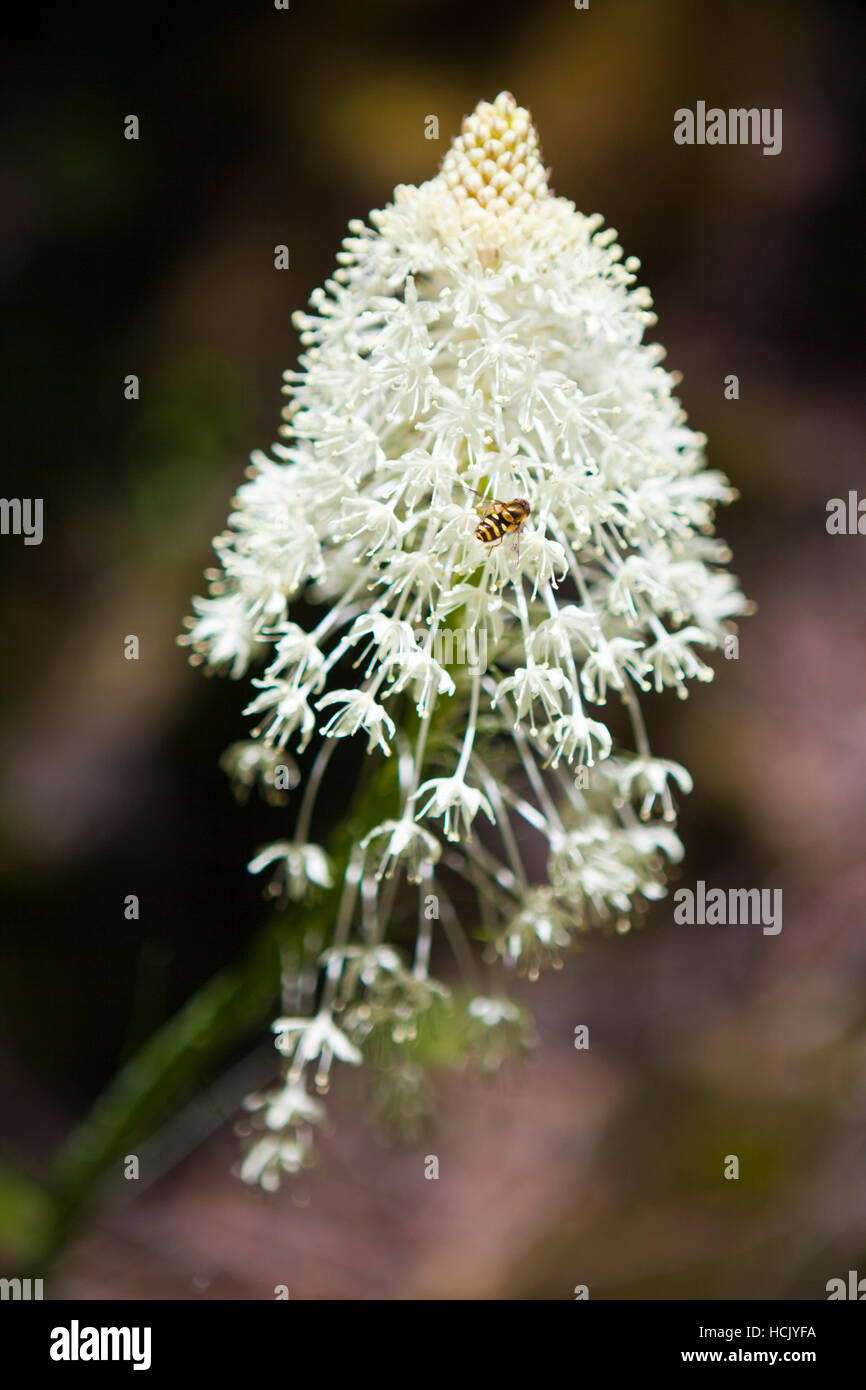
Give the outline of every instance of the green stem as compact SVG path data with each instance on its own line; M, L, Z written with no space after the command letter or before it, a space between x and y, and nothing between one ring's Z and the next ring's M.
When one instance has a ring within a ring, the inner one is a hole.
M383 761L361 784L352 812L333 832L329 844L337 885L311 903L275 913L258 933L240 963L218 973L191 998L170 1021L163 1026L119 1072L57 1154L50 1186L55 1204L55 1218L46 1237L34 1245L33 1259L44 1268L62 1246L71 1225L101 1177L141 1143L238 1041L263 1027L279 991L281 952L309 930L319 928L326 939L333 926L343 876L352 846L398 801L395 759Z

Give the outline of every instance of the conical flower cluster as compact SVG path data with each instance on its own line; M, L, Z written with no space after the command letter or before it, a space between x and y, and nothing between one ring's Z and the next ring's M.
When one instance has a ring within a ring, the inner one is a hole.
M451 940L463 930L450 900L456 877L470 888L490 956L534 974L596 921L628 919L641 903L665 893L665 861L681 857L672 791L691 789L686 769L651 754L638 703L640 693L712 679L706 655L720 645L747 604L724 567L729 551L713 534L714 508L735 496L724 476L705 467L704 437L689 428L659 347L642 341L656 316L613 232L550 191L530 116L506 92L468 117L437 175L421 187L399 186L389 206L350 226L334 275L295 319L304 348L298 370L286 373L285 443L254 457L225 533L214 542L223 569L184 637L197 660L240 678L254 666L248 712L260 752L237 758L267 781L287 750L321 746L291 833L254 859L294 899L331 883L332 865L307 838L314 797L337 739L359 737L373 759L397 758L399 802L365 832L349 859L334 940L319 962L325 981L313 1015L279 1020L276 1040L289 1060L286 1087L256 1101L270 1131L248 1154L244 1176L271 1185L305 1160L318 1105L304 1089L309 1075L324 1087L333 1057L357 1064L377 1027L410 1041L420 1015L445 988L427 977L434 930ZM466 1015L466 1037L527 1031L524 1015L504 998L483 998ZM419 929L411 962L386 943L401 881L417 886ZM635 747L617 749L603 711L611 695L629 711ZM301 627L292 612L300 596L321 610L319 621ZM501 506L525 498L528 517ZM479 1048L488 1061L509 1048Z

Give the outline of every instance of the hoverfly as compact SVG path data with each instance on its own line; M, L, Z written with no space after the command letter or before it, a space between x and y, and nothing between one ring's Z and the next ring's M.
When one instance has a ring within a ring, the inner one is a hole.
M517 557L519 561L519 541L520 531L531 511L530 503L524 498L516 498L506 502L496 499L489 499L481 519L474 532L475 538L487 546L494 548L501 544L508 533L515 533L517 540ZM484 500L483 494L472 488L467 489Z

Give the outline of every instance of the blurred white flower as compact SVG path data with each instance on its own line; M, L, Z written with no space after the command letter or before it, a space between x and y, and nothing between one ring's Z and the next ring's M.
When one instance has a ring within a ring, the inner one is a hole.
M672 822L675 818L675 808L669 783L674 782L686 795L693 790L693 780L687 770L674 761L638 756L626 763L617 760L612 767L609 763L604 772L614 780L624 800L631 801L636 796L642 796L639 813L643 819L648 818L656 802L661 802L664 819Z
M254 1142L247 1152L240 1169L240 1175L243 1181L249 1184L258 1184L267 1191L277 1191L283 1173L294 1174L310 1162L311 1154L310 1148L297 1137L269 1135Z
M289 1082L266 1093L253 1093L244 1100L244 1108L252 1112L261 1111L266 1127L277 1131L296 1124L321 1124L325 1117L325 1107L296 1082Z
M470 1016L479 1020L489 1027L493 1027L504 1021L516 1021L520 1015L520 1011L517 1006L507 999L493 999L481 996L476 996L469 1002L468 1011Z
M328 1051L341 1060L357 1065L362 1061L361 1053L335 1025L329 1013L322 1011L313 1018L278 1018L272 1025L272 1031L277 1034L275 1046L285 1055L293 1055L298 1061L313 1061Z
M220 760L220 765L229 777L236 798L243 803L247 800L253 787L257 786L265 799L272 805L282 805L288 801L288 792L298 786L301 780L301 775L297 764L293 758L272 746L256 740L241 740L228 747Z
M326 889L333 886L332 872L328 856L322 848L308 842L303 844L287 841L280 841L260 849L247 866L250 873L257 873L269 866L274 866L276 871L271 890L273 895L285 888L291 899L298 900L304 897L310 885Z
M192 604L198 619L189 621L190 633L180 640L192 647L190 662L200 665L203 660L214 670L226 670L234 680L244 674L249 664L256 638L256 625L254 616L241 593L235 592L208 598L195 598Z
M407 816L399 821L388 820L373 828L362 840L360 846L362 850L368 851L377 840L387 839L385 846L378 851L379 859L376 875L377 880L393 875L397 861L404 860L408 882L417 883L422 882L422 868L426 865L432 867L439 860L441 853L441 843L429 832Z

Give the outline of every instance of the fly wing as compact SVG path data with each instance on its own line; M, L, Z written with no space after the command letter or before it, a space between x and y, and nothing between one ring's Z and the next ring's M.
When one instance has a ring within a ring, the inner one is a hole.
M484 500L484 494L464 483L462 485L477 497L482 498L482 503L475 508L476 513L483 518L489 515L498 507L503 505L495 499L490 499Z

